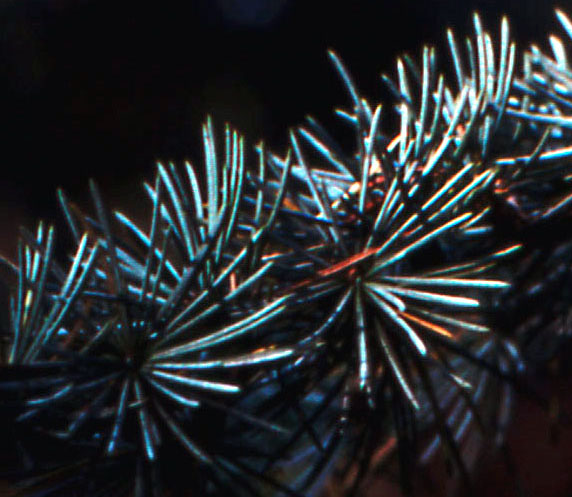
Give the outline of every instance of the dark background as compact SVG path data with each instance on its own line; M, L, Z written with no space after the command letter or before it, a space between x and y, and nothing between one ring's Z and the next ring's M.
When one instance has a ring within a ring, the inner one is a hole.
M0 224L3 233L0 250L13 256L17 226L21 221L32 228L38 217L58 220L54 189L61 185L72 199L87 202L87 177L96 177L110 204L126 208L141 197L140 180L152 178L155 161L202 161L201 122L210 112L219 131L227 120L243 132L251 146L263 137L271 149L285 151L288 128L301 122L308 112L331 125L333 106L346 105L346 94L325 53L333 47L343 58L364 94L375 100L383 97L380 72L395 73L395 57L404 50L419 58L423 42L437 45L443 67L450 67L444 28L453 26L459 37L473 32L471 14L478 9L490 31L498 34L501 14L508 13L516 39L527 45L532 40L547 46L547 33L559 29L549 0L485 0L469 2L458 0L349 0L336 2L304 0L206 0L143 2L108 0L1 0L0 7Z
M219 131L227 120L243 132L250 146L264 138L269 147L282 153L287 147L287 129L301 122L308 112L330 126L334 120L331 109L347 103L343 88L325 53L333 47L342 57L364 94L374 101L384 97L379 76L382 71L395 74L395 56L406 50L418 59L423 42L437 45L442 68L450 67L445 28L453 27L459 39L473 32L471 12L480 11L486 28L498 36L501 14L509 15L513 35L522 49L533 40L545 48L550 32L562 33L555 18L551 1L541 0L391 0L350 0L334 2L305 0L204 0L145 2L123 2L116 0L1 0L0 15L0 252L14 256L18 224L33 227L38 217L61 223L55 196L55 188L61 185L72 199L88 205L88 177L96 177L110 205L136 214L142 194L141 180L152 178L156 160L202 162L201 123L210 112ZM572 438L569 432L557 447L547 444L548 426L544 415L526 403L520 403L511 441L531 496L571 496ZM483 495L515 495L498 459L491 459L480 480ZM561 0L558 5L572 14L572 1Z

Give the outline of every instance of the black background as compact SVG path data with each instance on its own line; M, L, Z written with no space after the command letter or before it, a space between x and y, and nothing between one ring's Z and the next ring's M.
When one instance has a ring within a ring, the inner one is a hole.
M96 177L111 207L121 207L137 217L143 195L141 181L152 177L156 160L202 162L201 123L210 112L219 131L227 120L243 132L250 146L264 138L269 147L282 153L287 146L287 131L310 113L329 126L333 121L332 108L346 104L346 94L325 53L333 47L342 57L364 94L375 101L383 97L380 72L395 74L395 57L405 50L418 58L424 42L437 45L442 68L450 67L444 29L453 27L459 38L473 32L471 13L480 11L486 28L497 38L502 14L510 16L512 33L519 43L519 61L523 48L533 41L546 48L550 32L562 33L554 15L552 2L543 0L399 0L350 0L334 2L305 0L203 0L147 2L122 2L115 0L1 0L0 17L0 251L13 257L19 223L32 228L39 217L62 224L55 199L55 188L61 185L72 199L89 206L87 179ZM523 403L511 441L532 495L570 495L571 436L556 448L546 442L546 416ZM484 495L513 495L499 461L494 459L480 481ZM572 1L563 0L557 5L572 13Z
M364 94L375 101L383 97L380 72L395 73L395 57L406 50L418 59L423 42L438 46L442 68L450 67L444 29L450 25L460 37L473 32L471 13L478 9L489 31L498 34L501 14L509 14L513 33L522 46L533 40L546 46L548 32L559 29L549 0L496 0L465 2L458 0L350 0L335 2L303 0L206 0L146 2L126 2L103 0L3 0L0 7L0 221L2 232L0 250L13 256L18 223L32 227L40 216L50 221L58 220L54 189L61 185L73 200L88 203L87 178L96 177L110 205L130 209L142 198L140 180L152 178L155 161L202 161L201 123L209 112L219 132L227 120L244 133L250 146L263 138L271 149L283 152L287 146L287 131L310 113L329 125L333 122L332 108L346 103L346 95L327 57L326 50L332 47L341 55Z

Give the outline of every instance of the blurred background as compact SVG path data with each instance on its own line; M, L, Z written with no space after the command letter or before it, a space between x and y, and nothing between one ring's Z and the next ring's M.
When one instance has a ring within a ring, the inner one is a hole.
M548 0L356 0L340 2L313 0L205 0L146 2L99 0L1 0L0 13L0 252L13 258L19 224L32 228L38 218L61 223L54 190L62 186L72 200L88 205L88 177L96 178L110 206L122 208L137 217L138 199L142 198L141 180L152 178L156 160L202 162L201 123L209 112L218 131L227 121L243 132L250 146L264 138L269 148L281 153L287 148L287 130L311 114L330 127L334 121L332 108L348 103L345 92L325 53L333 47L342 57L362 92L374 101L384 97L379 73L395 74L395 56L405 51L419 59L423 42L437 46L442 68L450 66L445 29L452 26L459 37L473 33L471 12L480 11L487 30L498 34L501 14L509 15L513 35L522 47L534 41L546 48L550 32L561 32ZM547 444L548 424L544 415L526 403L520 403L511 442L530 496L572 496L572 436L564 432L558 445ZM498 459L491 458L479 480L483 495L516 495ZM572 13L572 2L564 0L556 5ZM334 134L344 141L343 132L334 126Z

